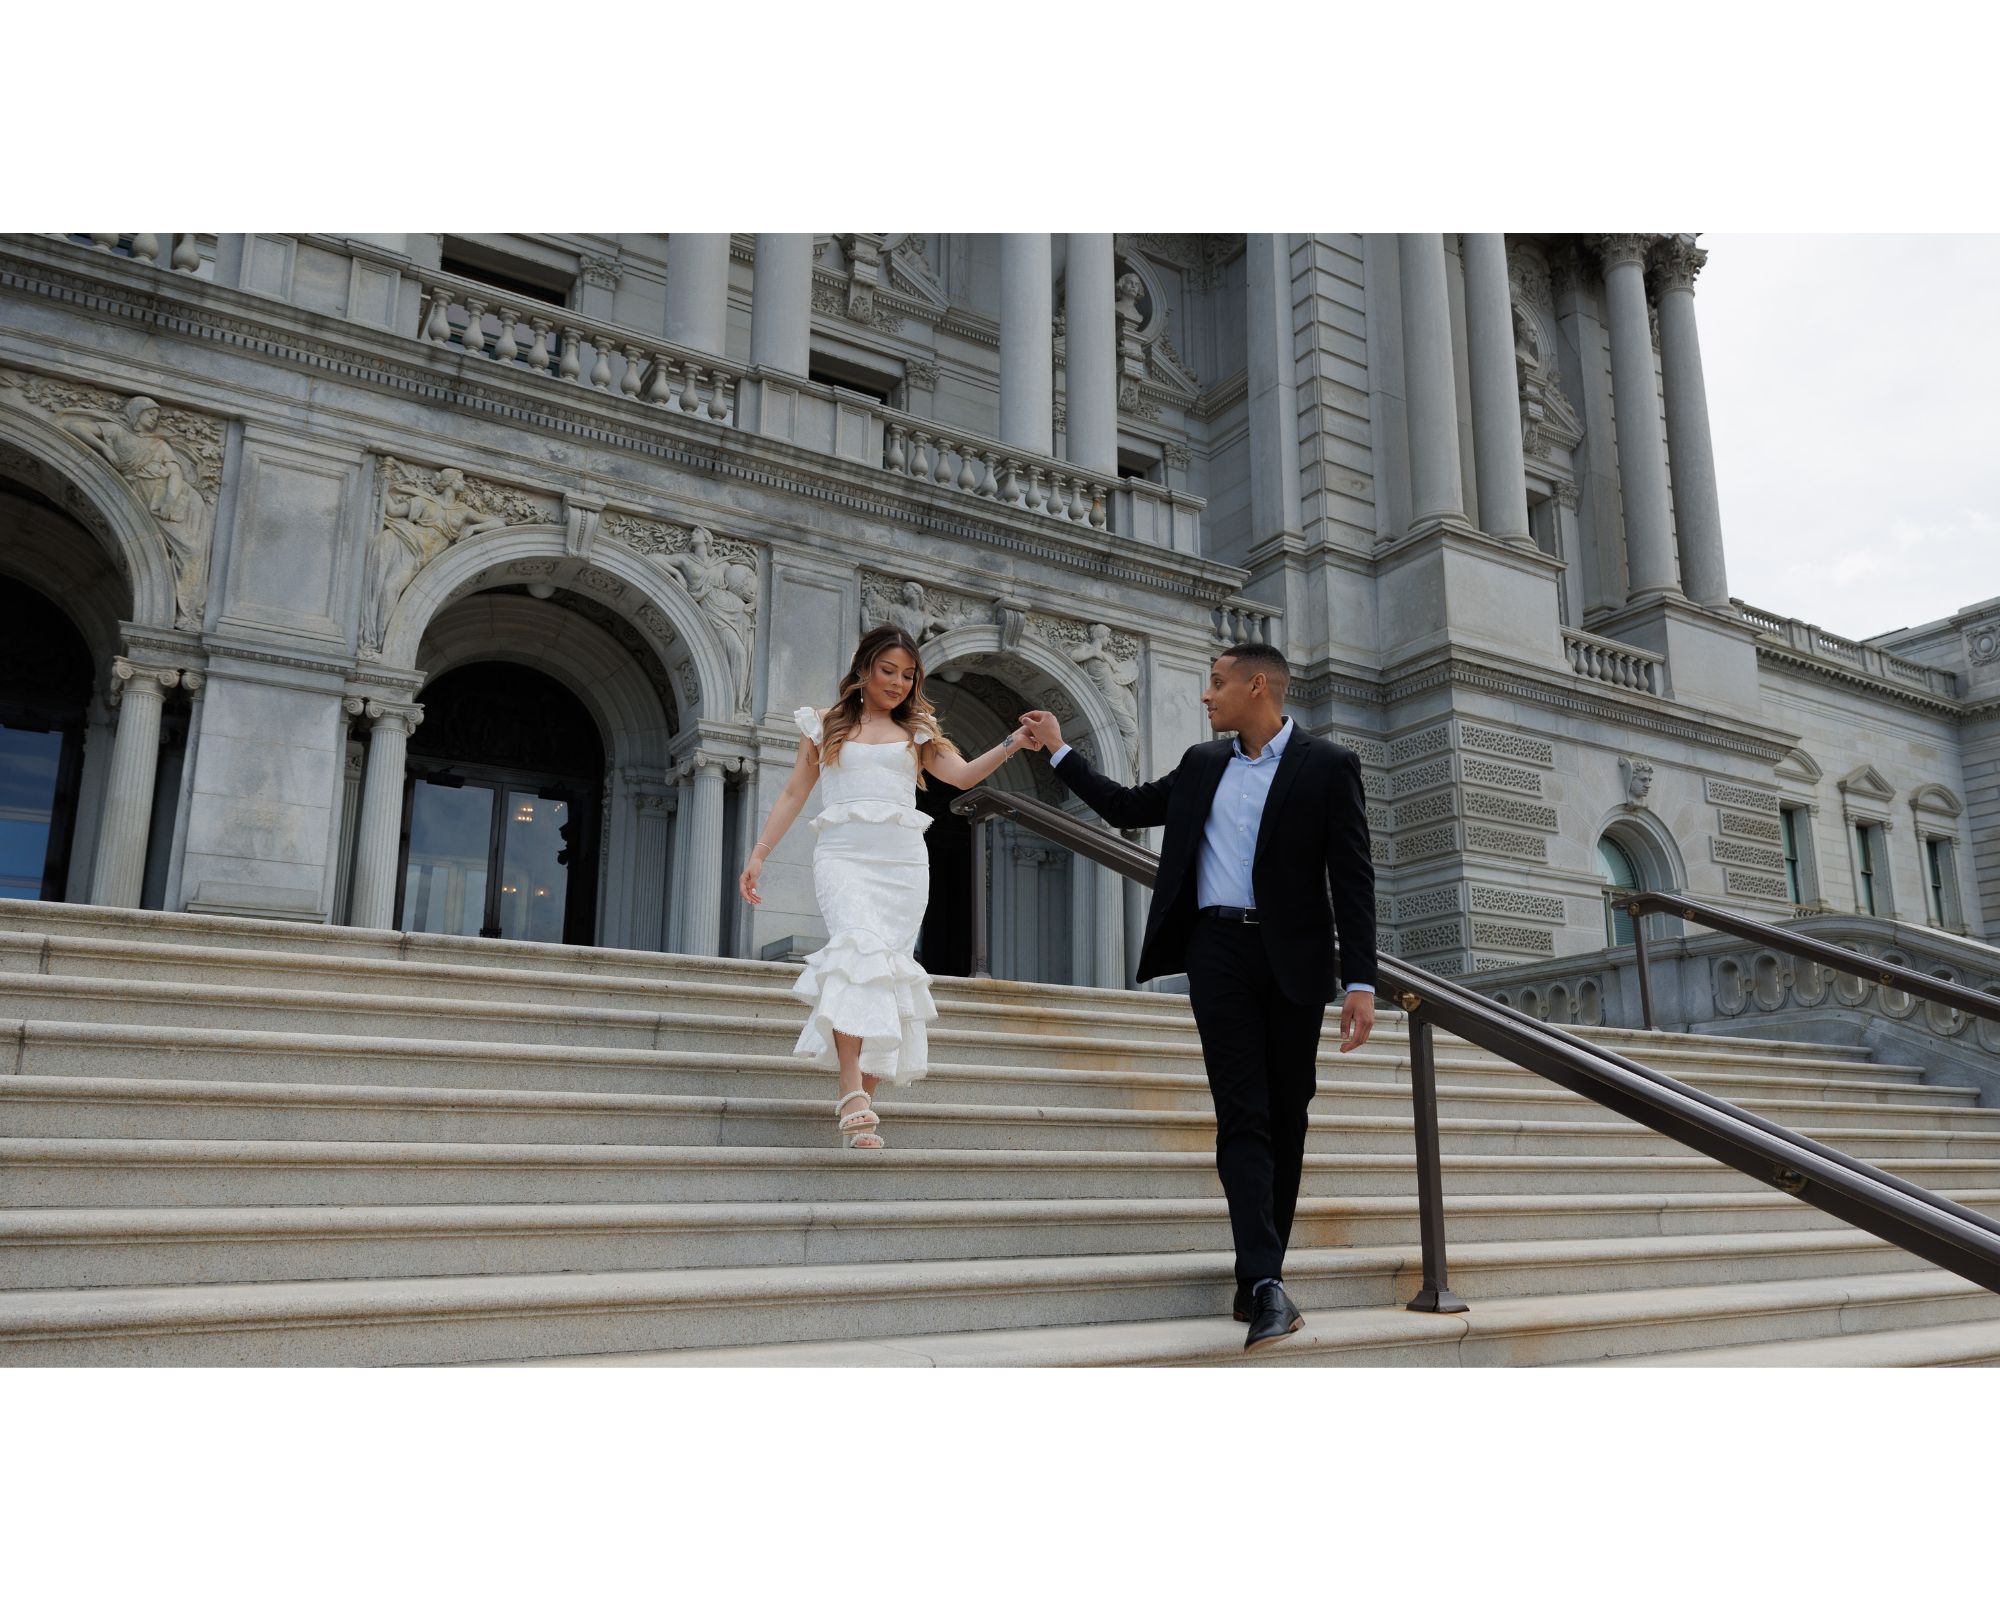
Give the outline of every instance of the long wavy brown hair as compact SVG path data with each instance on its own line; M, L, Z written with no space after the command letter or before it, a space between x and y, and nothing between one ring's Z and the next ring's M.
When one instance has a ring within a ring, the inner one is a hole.
M875 662L890 649L905 649L916 666L911 690L892 712L892 717L912 739L921 730L941 750L956 752L956 746L944 735L925 692L926 677L916 642L903 628L887 623L862 635L847 673L839 685L837 699L823 719L820 758L822 767L837 764L840 747L858 732L863 705L863 685ZM921 757L918 762L918 788L926 786Z

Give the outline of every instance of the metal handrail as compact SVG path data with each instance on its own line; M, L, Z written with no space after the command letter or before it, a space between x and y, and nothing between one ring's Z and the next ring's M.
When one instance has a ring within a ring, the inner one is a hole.
M1814 962L1829 969L1872 980L1918 999L1944 1004L1985 1019L2000 1023L2000 997L1857 952L1732 911L1667 891L1646 890L1612 895L1612 905L1633 915L1635 964L1639 979L1642 1019L1647 1030L1655 1029L1643 912L1659 910Z
M1419 1206L1425 1284L1409 1308L1442 1312L1466 1308L1447 1284L1431 1023L1503 1058L1996 1293L2000 1293L2000 1224L1858 1159L1784 1128L1596 1044L1579 1039L1394 957L1380 956L1377 963L1388 996L1396 999L1409 1018ZM1150 887L1157 874L1157 856L1035 799L978 788L952 802L952 810L974 822L975 906L984 911L985 825L1002 817ZM975 969L984 972L986 933L982 914L974 929Z

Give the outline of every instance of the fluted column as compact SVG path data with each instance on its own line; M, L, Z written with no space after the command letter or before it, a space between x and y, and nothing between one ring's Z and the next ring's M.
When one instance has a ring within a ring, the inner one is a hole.
M1088 471L1114 479L1117 471L1117 336L1114 237L1109 233L1073 233L1068 236L1065 307L1067 438L1067 459Z
M1444 525L1466 526L1455 386L1450 306L1443 239L1439 233L1399 235L1399 252L1406 395L1412 483L1412 531Z
M364 713L372 727L366 761L359 825L356 836L350 926L384 928L393 927L408 737L424 718L421 707L369 700Z
M1599 244L1603 255L1611 349L1618 460L1627 550L1628 600L1679 591L1675 578L1671 507L1659 409L1644 272L1650 237L1642 234L1603 235Z
M812 280L814 253L813 234L757 234L756 238L752 303L750 365L769 368L805 378L809 370Z
M1037 455L1048 456L1053 450L1052 246L1049 233L1001 235L1000 400L999 432L1002 441Z
M1690 599L1707 608L1726 608L1729 600L1714 456L1694 307L1693 282L1708 254L1686 239L1671 240L1656 255L1662 365L1673 500L1683 588Z
M1275 535L1301 531L1299 414L1293 346L1291 265L1283 236L1252 232L1246 238L1246 367L1249 419L1251 526L1250 541L1253 546Z
M1504 234L1464 234L1462 246L1477 488L1478 527L1493 537L1524 544L1532 543L1526 502L1522 426L1510 287Z
M665 949L680 952L685 950L685 891L688 875L688 836L692 819L692 784L684 768L672 775L673 819L666 891L665 924Z
M675 891L682 904L684 950L692 955L713 956L720 954L725 784L725 767L720 759L701 751L692 757L693 773L690 823L685 861L686 879Z
M663 949L662 941L669 847L669 795L649 783L630 795L634 819L628 947L643 950Z
M161 718L165 694L180 682L177 670L147 667L122 658L113 661L111 690L119 708L97 850L91 899L96 905L138 908L141 899L158 764Z
M725 353L729 267L729 234L672 234L668 237L665 336L669 341L719 357Z

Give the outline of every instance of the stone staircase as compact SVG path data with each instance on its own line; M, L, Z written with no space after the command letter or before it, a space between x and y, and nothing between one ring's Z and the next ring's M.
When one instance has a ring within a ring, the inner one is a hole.
M11 902L0 913L0 1362L16 1365L476 1363L1022 1365L1225 1363L1244 1360L1199 1050L1184 999L941 978L929 1080L884 1102L886 1152L840 1151L831 1128L832 1079L788 1056L802 1018L785 966ZM1289 1364L1530 1365L1606 1361L1743 1365L2000 1363L2000 1304L1989 1293L1440 1033L1439 1084L1452 1284L1473 1310L1427 1317L1400 1309L1420 1283L1405 1036L1390 1013L1368 1048L1341 1057L1329 1031L1286 1281L1310 1320L1295 1339L1248 1359ZM2000 1209L2000 1113L1854 1051L1593 1029L1613 1047L1981 1209Z

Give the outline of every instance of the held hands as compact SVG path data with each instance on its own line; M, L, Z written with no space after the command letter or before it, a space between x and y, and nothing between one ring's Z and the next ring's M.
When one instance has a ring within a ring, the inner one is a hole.
M1368 992L1350 990L1346 995L1341 1012L1341 1052L1345 1053L1366 1043L1372 1031L1374 1020L1374 995Z
M1064 742L1058 718L1044 710L1034 710L1022 714L1019 720L1025 735L1026 747L1052 753L1061 748Z

